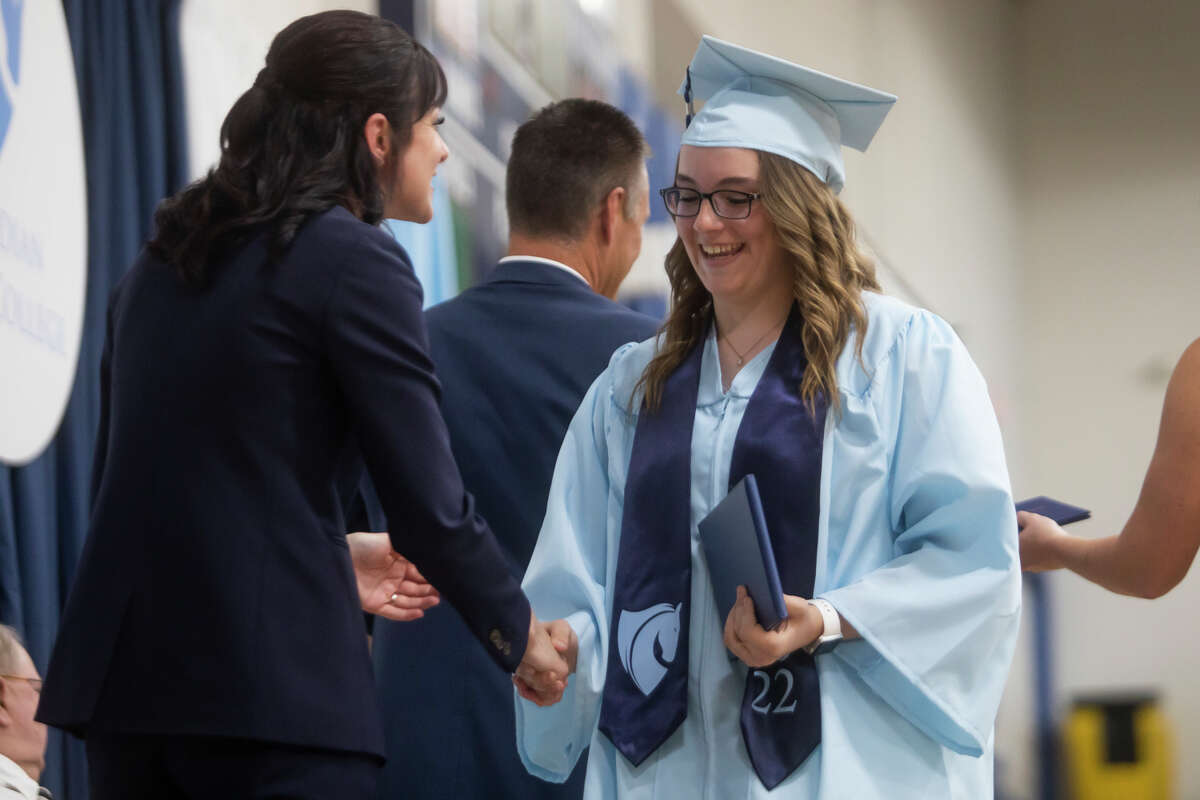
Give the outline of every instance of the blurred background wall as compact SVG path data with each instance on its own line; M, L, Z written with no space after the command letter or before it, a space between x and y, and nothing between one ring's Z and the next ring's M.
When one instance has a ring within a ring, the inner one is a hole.
M1022 74L1014 86L1021 98L1021 232L1023 353L1017 387L1025 410L1028 469L1013 476L1019 492L1055 494L1094 508L1094 519L1079 525L1079 533L1102 535L1118 531L1132 508L1153 449L1168 372L1188 343L1200 336L1200 93L1200 3L1163 0L1129 3L1112 0L1045 0L1020 3ZM1069 574L1053 576L1058 697L1064 701L1080 691L1113 687L1157 688L1176 735L1180 797L1200 797L1200 647L1195 609L1200 608L1200 575L1192 574L1165 598L1151 602L1113 596Z
M825 0L340 0L183 0L179 26L186 100L188 175L199 176L216 160L219 123L234 99L253 82L273 34L299 15L337 6L381 12L411 29L443 62L451 83L445 134L453 155L441 174L434 225L393 225L393 232L414 254L430 303L480 279L504 250L503 171L511 132L534 109L558 97L586 94L621 105L646 131L653 147L651 188L669 185L684 109L674 92L701 33L708 33L899 95L900 99L866 155L848 150L845 199L877 259L886 290L938 312L956 327L985 375L1003 429L1016 497L1047 494L1094 509L1094 518L1074 528L1085 536L1116 533L1132 508L1154 444L1167 377L1180 352L1200 334L1200 158L1196 144L1200 121L1200 4L1191 0ZM1158 693L1177 740L1176 796L1200 799L1200 766L1189 756L1200 748L1200 653L1193 610L1200 602L1200 579L1195 576L1155 603L1110 595L1070 575L1051 575L1044 583L1051 628L1050 711L1060 721L1077 692L1149 689ZM998 788L1007 799L1054 796L1039 776L1034 645L1030 605L997 728ZM675 236L654 197L642 256L622 292L629 302L660 310L665 286L660 261Z

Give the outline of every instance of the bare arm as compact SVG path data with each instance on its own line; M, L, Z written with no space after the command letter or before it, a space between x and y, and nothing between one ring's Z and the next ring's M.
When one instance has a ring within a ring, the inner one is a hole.
M1187 573L1200 545L1200 339L1186 349L1168 385L1156 448L1135 509L1119 535L1098 539L1081 539L1065 533L1049 519L1032 514L1020 514L1022 566L1030 572L1065 567L1114 592L1148 598L1160 597L1180 582Z

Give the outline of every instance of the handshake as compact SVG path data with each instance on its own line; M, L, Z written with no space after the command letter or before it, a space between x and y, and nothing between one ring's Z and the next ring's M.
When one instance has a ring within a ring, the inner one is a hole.
M513 677L513 683L521 697L540 706L550 706L560 701L565 690L568 676L575 671L578 651L578 640L573 630L564 619L541 623L531 611L531 618L528 641L524 656Z
M409 621L421 618L425 611L439 603L440 595L410 561L394 551L387 533L355 532L347 536L361 604L365 611L396 621ZM566 621L561 619L546 623L540 622L532 612L526 652L513 677L513 681L522 697L541 706L552 705L562 699L568 675L575 671L578 648L577 637Z

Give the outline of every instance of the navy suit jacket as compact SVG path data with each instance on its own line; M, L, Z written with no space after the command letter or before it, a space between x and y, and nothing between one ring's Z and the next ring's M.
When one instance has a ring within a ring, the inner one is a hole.
M85 735L89 731L219 735L382 755L383 739L363 619L346 541L343 503L362 477L364 458L392 527L392 540L457 607L498 680L521 661L528 631L529 607L486 524L475 514L452 457L427 346L420 287L405 253L390 236L338 207L309 219L279 264L270 265L262 235L216 266L212 284L202 292L187 287L147 251L113 292L102 369L102 415L96 453L90 529L46 676L38 719Z
M620 345L653 336L657 322L594 293L583 281L554 266L531 261L501 263L485 282L427 311L431 350L444 390L442 407L463 479L504 548L512 576L522 576L539 534L556 458L568 426L585 393ZM549 784L527 775L516 753L512 682L488 669L460 616L451 608L437 607L412 624L377 620L373 650L385 722L388 756L381 798L580 798L586 757L566 785Z

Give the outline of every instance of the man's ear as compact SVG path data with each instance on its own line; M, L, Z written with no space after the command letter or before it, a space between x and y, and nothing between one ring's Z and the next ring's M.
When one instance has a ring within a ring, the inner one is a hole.
M0 728L9 728L13 723L12 717L7 708L11 692L10 686L6 679L0 678Z
M618 186L611 190L605 198L601 213L602 232L604 244L611 244L615 237L618 220L624 219L624 210L627 192L624 187Z
M364 138L377 166L382 166L387 160L391 147L391 126L384 114L377 112L368 117L364 125Z

